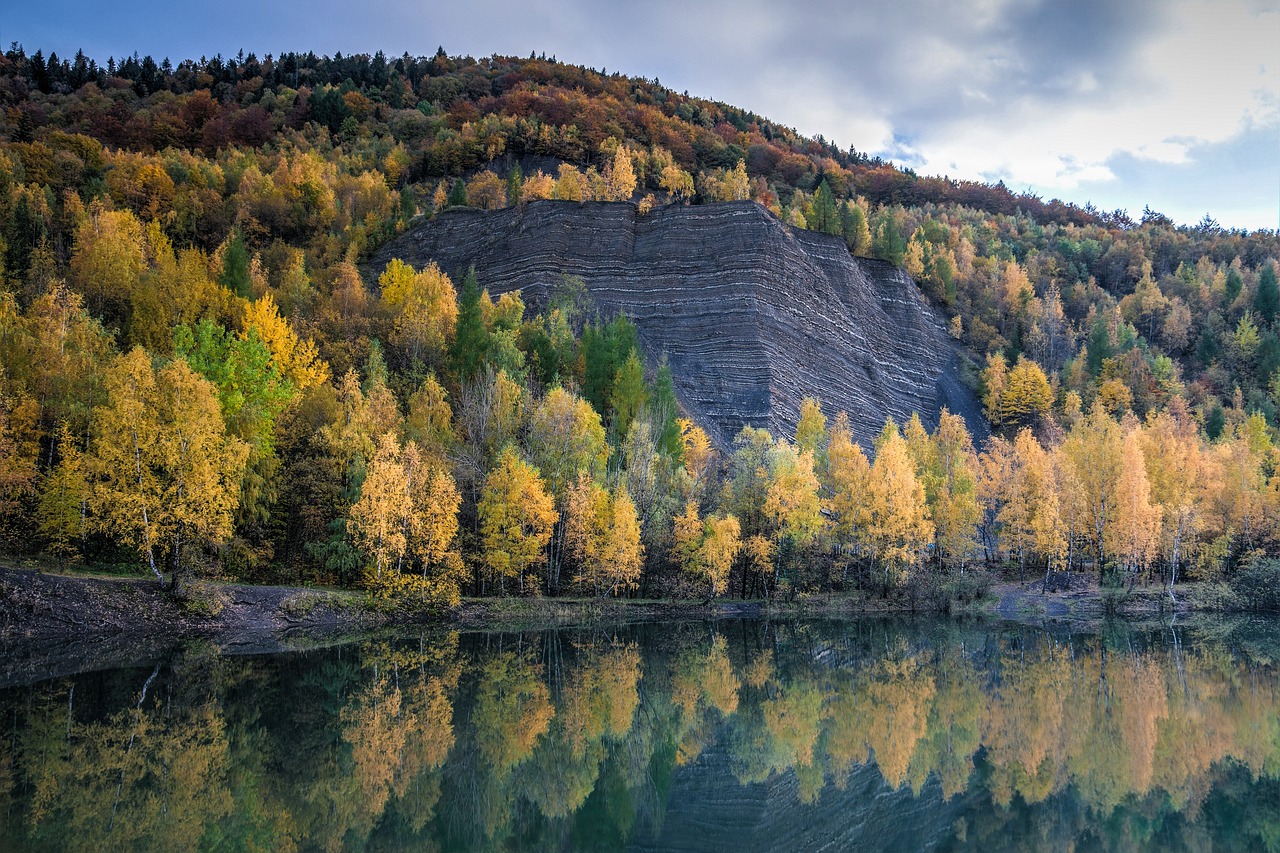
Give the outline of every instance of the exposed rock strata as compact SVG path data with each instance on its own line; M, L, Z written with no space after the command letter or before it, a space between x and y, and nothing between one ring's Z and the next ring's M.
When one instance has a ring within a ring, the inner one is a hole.
M907 275L882 262L850 256L841 239L787 227L754 202L662 207L642 217L633 204L541 201L496 212L461 209L448 211L385 245L373 257L370 268L379 269L394 256L420 266L431 260L458 277L473 263L482 285L495 294L520 289L527 303L538 305L566 274L581 276L603 312L622 312L634 321L649 355L667 354L681 403L724 444L745 424L768 428L777 435L791 435L802 397L819 396L828 412L848 411L856 438L867 443L878 433L888 415L901 421L917 410L930 426L944 405L965 415L972 428L986 434L975 399L954 375L955 352L938 319Z

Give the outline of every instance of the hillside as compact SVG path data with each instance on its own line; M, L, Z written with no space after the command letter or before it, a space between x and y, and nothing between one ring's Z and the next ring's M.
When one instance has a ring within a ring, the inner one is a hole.
M743 425L768 429L776 435L793 435L803 397L821 398L834 411L848 411L855 438L869 447L889 416L903 423L918 411L931 429L943 405L966 416L971 430L985 434L979 403L956 375L956 350L910 278L882 261L852 258L841 239L785 226L754 202L738 202L699 206L670 205L641 216L632 204L540 201L500 211L452 210L406 232L375 252L369 266L380 271L394 257L421 267L433 261L459 281L472 265L481 284L495 296L517 290L531 307L542 307L564 276L579 276L605 316L620 312L632 320L650 357L667 356L681 404L727 448Z
M919 174L793 131L745 109L539 57L235 56L182 61L62 59L12 46L0 64L0 551L183 577L216 574L254 582L331 582L434 606L467 592L775 596L810 590L965 592L974 561L1048 575L1064 566L1134 580L1240 580L1250 601L1274 585L1256 559L1279 551L1280 234L1223 230L1211 218L1185 228L1149 209L1139 218ZM976 405L957 380L958 359L998 434L987 444ZM598 313L574 296L576 274Z

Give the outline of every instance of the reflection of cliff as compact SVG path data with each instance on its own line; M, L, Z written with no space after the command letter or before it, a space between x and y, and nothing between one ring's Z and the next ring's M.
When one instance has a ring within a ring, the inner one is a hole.
M704 751L694 763L677 771L663 823L655 838L641 832L628 849L636 851L724 851L728 853L753 853L759 851L863 850L912 851L932 849L952 832L954 822L968 810L976 794L944 800L938 782L930 781L917 796L908 788L889 790L874 763L853 768L844 787L825 786L814 803L802 803L803 778L790 770L758 783L741 784L735 774L734 759L721 744Z
M11 731L0 751L0 849L187 849L216 836L230 849L251 849L251 838L272 838L271 849L594 849L752 851L839 849L1242 849L1271 833L1280 773L1280 686L1274 666L1229 653L1215 643L1165 645L1165 636L1091 637L971 632L953 624L865 620L845 623L686 623L517 635L427 635L400 643L371 642L291 656L172 658L166 664L0 690L0 715Z
M841 239L786 227L754 202L664 207L640 217L634 205L543 201L499 211L451 210L380 248L371 261L375 270L396 256L419 266L433 259L448 272L461 275L474 263L481 284L495 294L521 288L527 302L538 304L565 274L581 276L605 312L621 311L633 320L650 355L668 355L682 404L723 441L747 424L790 435L802 396L820 397L831 411L847 410L856 438L868 444L890 415L901 421L917 410L931 426L941 405L963 414L979 436L985 429L975 399L955 377L953 348L908 276L882 262L851 257Z

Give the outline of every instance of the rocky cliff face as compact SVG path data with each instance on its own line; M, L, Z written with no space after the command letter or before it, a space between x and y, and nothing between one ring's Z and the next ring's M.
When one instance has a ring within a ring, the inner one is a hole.
M820 397L829 416L847 410L856 437L865 444L878 433L888 415L901 421L917 410L931 427L943 405L966 416L971 429L986 435L978 405L955 375L955 352L939 321L907 275L880 261L851 257L840 239L785 226L755 202L695 206L671 205L641 216L633 204L541 201L500 211L450 210L383 246L371 260L375 270L396 256L419 267L432 259L457 280L473 264L482 286L494 294L520 289L527 304L538 305L566 274L580 276L604 313L621 312L633 320L649 356L667 355L682 405L724 445L744 425L768 428L776 435L791 435L803 396Z

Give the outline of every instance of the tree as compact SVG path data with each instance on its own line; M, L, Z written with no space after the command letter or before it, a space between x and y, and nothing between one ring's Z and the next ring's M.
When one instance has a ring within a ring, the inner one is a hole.
M617 436L624 437L630 429L632 423L645 407L649 395L645 385L642 366L636 352L632 350L615 374L609 396L610 409L613 413L613 429Z
M818 494L819 484L815 474L812 454L784 441L774 445L766 455L769 480L763 510L778 538L787 538L801 546L809 544L820 531L823 525Z
M962 417L943 409L939 423L931 438L932 447L931 464L925 478L926 495L935 529L935 544L940 562L953 565L958 562L962 572L966 559L975 546L976 529L982 518L982 512L977 493L977 459L969 432Z
M826 423L819 400L809 397L802 399L795 434L795 444L800 450L809 452L816 460L825 450L827 440Z
M432 261L420 273L398 259L392 259L379 278L383 306L394 316L393 343L406 347L411 365L423 360L439 366L448 346L453 341L458 312L457 294L449 277Z
M489 333L484 323L480 290L474 269L470 269L464 278L462 288L459 294L459 306L455 323L456 331L450 353L453 368L460 382L469 381L476 375L489 349Z
M625 201L630 199L634 194L637 182L630 155L625 146L619 143L615 149L611 165L607 172L606 178L609 194L608 200L615 201Z
M301 391L327 381L330 374L328 365L320 358L315 344L310 340L300 338L287 320L281 316L269 291L259 299L248 304L245 310L243 335L248 336L253 329L268 348L281 374Z
M1023 424L1031 422L1047 413L1053 405L1053 393L1043 369L1033 361L1020 356L1018 361L1008 374L1005 387L999 401L999 422L1009 424Z
M918 480L905 442L893 420L888 420L877 443L875 460L871 468L867 493L866 524L859 533L876 561L883 565L886 588L896 579L904 578L908 567L917 562L921 551L933 537L933 530L922 484Z
M557 387L550 390L533 411L530 418L527 446L532 460L538 467L552 495L560 499L573 479L582 471L594 478L602 475L610 451L599 415L587 402L562 388Z
M827 478L831 494L827 504L835 519L837 536L847 543L860 536L861 529L868 520L869 507L868 502L871 471L870 463L859 445L853 442L847 413L839 412L832 427L828 448Z
M503 181L491 171L486 169L479 172L466 182L466 205L487 210L496 210L505 207L507 203L507 188Z
M1276 268L1274 263L1269 262L1262 264L1259 274L1257 287L1254 298L1253 307L1254 312L1264 326L1274 326L1277 316L1280 312L1280 288L1277 284Z
M398 570L404 559L408 545L406 530L412 507L405 470L400 458L400 448L394 434L386 433L378 438L377 449L370 463L361 488L360 499L351 507L347 529L359 550L363 552L372 564L371 584L381 583L385 573Z
M524 573L533 565L546 559L543 550L551 538L553 526L558 519L552 498L545 491L537 470L520 458L513 447L507 446L501 453L497 465L486 480L478 506L483 563L497 579L518 578L522 593L524 588Z
M611 492L596 484L583 471L569 488L563 515L566 549L579 567L573 583L590 587L597 596L605 592L615 595L635 588L641 573L644 549L640 539L640 527L634 504L625 489L618 487Z
M996 352L988 355L986 367L982 372L981 378L983 391L982 400L986 416L991 423L997 425L1001 422L1002 408L1001 403L1008 384L1008 370L1007 363L1002 353Z
M79 553L87 530L88 486L83 458L66 424L61 423L57 435L57 449L58 461L41 483L36 518L39 531L48 543L49 551L63 563Z
M1086 529L1082 531L1093 547L1099 573L1103 572L1107 541L1106 532L1115 512L1115 484L1120 477L1123 439L1118 425L1104 409L1095 405L1088 416L1080 418L1062 442L1061 451L1066 463L1064 501L1075 504L1066 512L1084 520Z
M741 549L740 526L737 518L731 515L709 517L704 526L705 532L698 555L698 564L710 588L710 598L724 593L731 568Z
M1032 553L1046 558L1046 579L1050 573L1054 560L1062 557L1067 550L1058 500L1052 457L1043 448L1028 429L1022 428L1013 442L1012 468L1004 482L1004 492L1001 497L1002 507L997 517L1000 525L1000 539L1006 552L1017 557L1021 573Z
M1162 532L1162 548L1169 566L1169 596L1176 601L1173 590L1177 580L1179 565L1192 546L1203 524L1210 484L1218 482L1218 475L1212 469L1203 448L1193 420L1183 405L1179 404L1176 408L1152 415L1143 433L1144 451L1151 490L1151 500L1163 509Z
M1108 552L1119 561L1123 569L1133 580L1158 551L1161 531L1160 527L1162 508L1150 502L1150 484L1147 476L1141 441L1140 427L1133 425L1125 433L1122 444L1119 475L1115 485L1114 513L1105 533Z
M157 577L162 577L157 556L167 559L175 586L188 567L186 546L220 543L230 535L236 499L248 453L246 444L227 435L213 386L180 359L154 371L150 357L139 347L119 357L104 377L109 400L95 410L90 461L90 500L98 530L119 537L139 551Z

